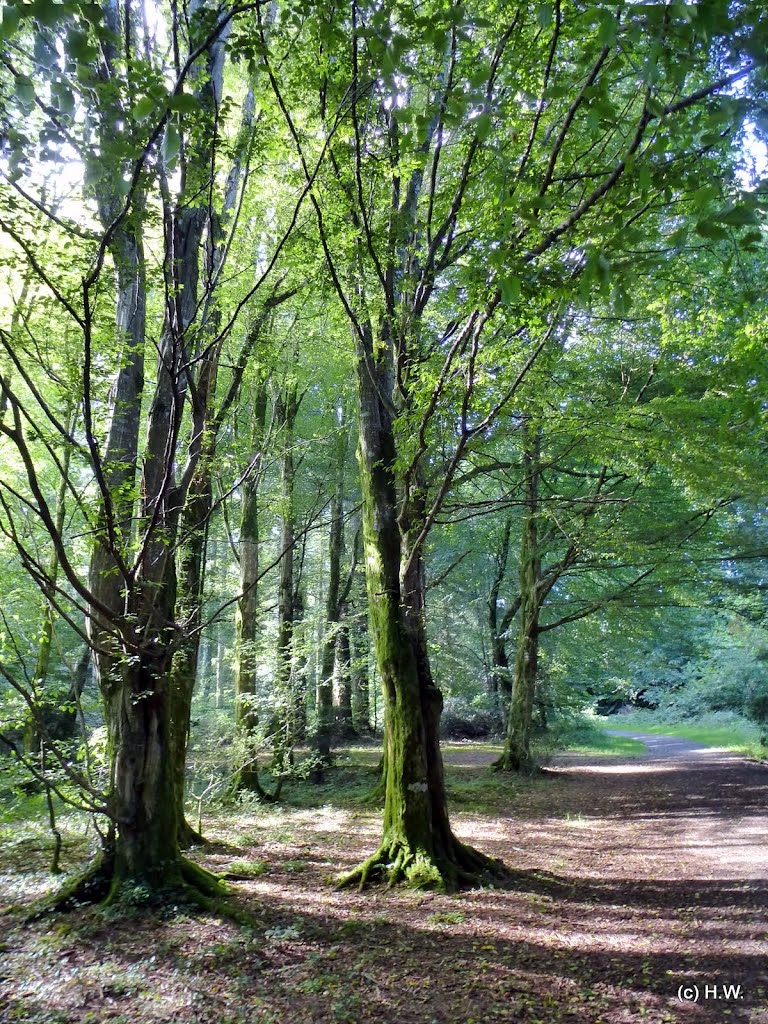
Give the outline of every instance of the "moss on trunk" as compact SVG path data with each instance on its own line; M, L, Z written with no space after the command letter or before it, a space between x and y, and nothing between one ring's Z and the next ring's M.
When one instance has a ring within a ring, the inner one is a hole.
M364 863L340 879L340 884L364 884L375 880L448 890L500 875L503 865L457 841L450 828L439 739L439 722L443 699L430 674L425 631L423 566L418 553L409 558L409 540L420 530L423 498L421 491L398 503L395 439L392 422L365 364L358 367L360 403L360 436L359 457L363 503L363 532L372 637L381 678L385 711L385 799L382 844Z

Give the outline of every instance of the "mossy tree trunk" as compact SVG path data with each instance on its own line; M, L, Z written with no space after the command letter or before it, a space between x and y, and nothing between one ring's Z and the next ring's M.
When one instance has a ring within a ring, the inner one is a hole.
M113 883L114 889L126 882L144 885L153 890L181 881L175 798L175 776L171 751L171 708L168 659L160 653L152 658L145 654L125 667L119 685L109 688L106 706L114 752L114 812L117 820L119 840L116 850Z
M363 533L372 636L383 691L385 735L385 799L382 842L376 853L342 880L363 884L377 876L393 884L399 881L439 888L453 888L499 867L492 861L458 841L450 828L439 738L439 722L443 699L431 676L425 630L424 573L421 555L409 546L423 523L424 491L415 488L398 498L395 433L391 413L382 399L389 378L385 355L373 372L373 352L358 361L360 427L359 460L363 507Z

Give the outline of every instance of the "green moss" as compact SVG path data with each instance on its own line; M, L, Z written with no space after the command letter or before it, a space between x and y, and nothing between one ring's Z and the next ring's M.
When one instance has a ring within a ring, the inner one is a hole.
M237 877L252 878L259 877L268 873L271 869L268 862L261 860L236 860L230 864L227 874L228 877Z
M445 878L434 861L423 854L418 853L404 865L403 872L406 883L409 887L420 889L428 889L441 892L445 891L447 887Z

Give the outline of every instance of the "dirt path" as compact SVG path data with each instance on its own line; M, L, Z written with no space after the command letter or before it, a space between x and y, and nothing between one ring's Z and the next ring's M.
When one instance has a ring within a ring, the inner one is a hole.
M374 849L381 824L376 811L340 809L330 801L321 810L268 810L208 824L231 844L208 850L202 860L217 869L243 858L262 864L263 874L237 885L238 899L255 914L249 929L219 920L142 912L132 921L93 912L15 933L5 944L6 1016L0 994L0 1020L40 1024L98 1024L102 1021L207 1024L636 1024L768 1023L768 769L731 755L667 737L649 736L646 755L634 758L563 756L528 787L484 774L492 755L472 749L450 754L454 781L453 821L462 838L505 860L513 875L504 889L480 889L453 896L376 890L362 894L333 889L334 874ZM475 779L498 798L496 814L480 813L455 780Z
M680 738L617 730L613 733L643 741L647 751L639 757L559 755L545 773L554 786L544 785L531 795L525 811L500 824L491 849L516 867L533 892L550 901L550 914L557 917L555 948L579 948L586 974L606 980L626 972L636 993L645 992L645 1010L653 1020L676 1019L768 1022L768 767ZM511 937L527 934L504 897L500 899L497 927ZM630 1006L613 1008L608 1020L635 1020ZM675 1006L680 986L695 1005ZM727 985L741 985L737 999L728 997ZM649 996L673 996L664 1008ZM551 946L554 932L546 929L545 945ZM451 759L472 763L472 753Z

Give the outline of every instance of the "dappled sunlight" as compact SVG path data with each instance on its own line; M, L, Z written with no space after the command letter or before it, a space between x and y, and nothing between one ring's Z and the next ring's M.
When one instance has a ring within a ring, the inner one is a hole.
M252 1011L243 1021L270 1021L271 1006L292 1006L298 993L306 993L318 1021L332 1021L336 991L361 993L371 1019L425 1024L436 1006L450 1007L452 1020L470 1020L480 993L494 992L509 1011L506 1021L547 1019L551 1008L573 1000L578 1024L685 1020L675 1015L677 985L690 978L748 978L760 986L766 960L765 906L768 901L768 817L765 812L768 773L745 762L702 758L592 765L627 769L603 773L563 764L536 779L490 790L491 807L481 802L451 818L458 838L505 862L511 874L504 882L451 895L404 889L337 889L337 878L374 851L381 834L380 810L350 803L340 807L319 790L317 807L283 804L204 818L204 834L217 842L192 854L214 871L236 873L229 883L232 902L250 923L242 928L222 916L198 917L179 907L165 920L143 916L141 931L127 919L89 910L72 932L39 924L21 933L9 967L21 1005L31 1010L53 1004L81 1024L92 1005L123 1019L196 1024ZM55 969L32 973L27 965L44 961ZM644 1012L621 1016L633 1000ZM47 876L40 871L30 878L45 888ZM358 1006L349 1020L367 1019Z

